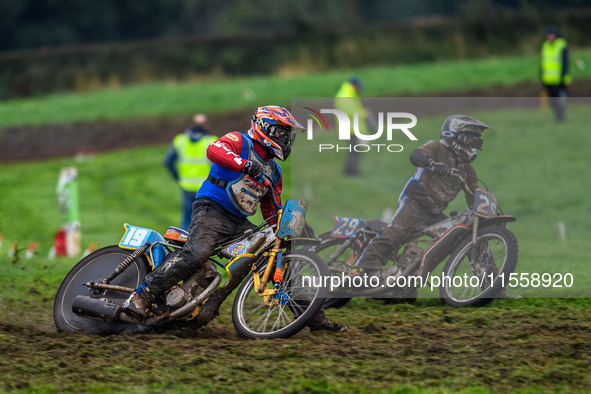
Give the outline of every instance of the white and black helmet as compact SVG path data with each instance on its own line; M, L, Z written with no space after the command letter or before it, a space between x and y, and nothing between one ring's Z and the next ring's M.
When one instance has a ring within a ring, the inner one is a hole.
M463 162L472 162L477 156L477 151L481 149L483 142L480 137L485 129L491 128L490 126L472 117L464 115L452 115L447 118L443 124L440 134L440 142L445 146L452 150Z

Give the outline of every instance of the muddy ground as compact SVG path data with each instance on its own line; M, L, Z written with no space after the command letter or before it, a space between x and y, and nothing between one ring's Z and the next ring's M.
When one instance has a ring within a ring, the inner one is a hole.
M262 392L266 390L285 392L357 392L405 388L457 391L470 387L495 392L522 390L526 392L584 392L591 389L591 303L574 300L498 300L488 307L459 309L442 306L438 300L420 300L414 305L383 305L375 301L358 301L339 310L328 311L331 318L349 324L350 330L344 333L314 332L305 331L290 339L249 341L239 339L233 330L228 302L218 319L196 332L179 330L104 337L57 333L51 322L51 299L22 309L23 315L4 314L0 326L0 390L91 391L214 391Z
M224 305L220 316L208 326L196 332L181 330L103 337L57 333L52 320L52 297L40 297L35 302L4 298L0 310L0 391L85 392L141 391L168 392L218 391L261 392L267 390L286 392L353 392L398 389L458 391L468 387L495 392L522 390L529 392L565 391L584 392L591 389L591 305L588 300L498 300L483 308L452 308L444 306L437 300L420 300L414 305L383 305L375 301L358 300L341 309L328 311L328 316L351 327L347 333L310 332L306 330L292 339L267 341L246 341L238 338L232 327L229 301ZM0 160L6 162L73 155L83 149L99 151L166 143L188 124L186 117L179 116L147 120L80 122L75 124L13 127L0 130ZM448 96L538 96L539 86L524 84L515 87L449 93ZM214 130L245 130L252 110L210 116ZM573 88L572 95L591 96L590 82ZM49 294L55 286L49 286L43 293Z
M170 142L175 135L187 127L191 116L168 116L156 118L115 121L103 120L65 124L51 124L35 126L14 126L0 129L0 162L12 162L24 160L34 160L58 157L72 156L78 153L103 151L166 143ZM430 94L424 94L423 97L537 97L540 93L540 85L532 83L522 83L517 85ZM210 114L210 126L214 134L221 135L231 131L244 131L249 128L253 108L220 114ZM591 97L591 81L579 81L570 88L570 97ZM427 109L427 113L437 111L437 108Z

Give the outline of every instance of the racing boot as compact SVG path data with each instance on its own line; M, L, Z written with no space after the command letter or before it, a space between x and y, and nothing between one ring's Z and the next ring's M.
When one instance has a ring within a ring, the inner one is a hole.
M141 322L145 320L148 314L150 308L155 298L151 292L146 288L141 287L134 291L131 295L126 301L123 305L123 312L137 319Z
M348 330L347 326L343 324L333 322L329 320L325 313L324 309L322 309L309 321L308 326L310 329L310 331L316 331L323 330L335 332L344 332Z

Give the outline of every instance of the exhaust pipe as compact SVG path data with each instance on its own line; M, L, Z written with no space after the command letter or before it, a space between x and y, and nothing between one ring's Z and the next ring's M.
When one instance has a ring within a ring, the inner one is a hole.
M100 299L79 295L75 297L72 306L72 311L79 316L101 320L110 323L116 320L148 326L154 325L166 318L170 320L182 317L193 311L197 306L208 298L217 288L222 280L222 275L215 271L215 277L206 289L197 297L182 307L167 316L165 315L149 318L145 322L140 322L132 317L122 312L122 306Z
M79 295L74 298L72 305L72 310L76 315L101 320L110 323L117 319L122 307L119 305L100 299Z

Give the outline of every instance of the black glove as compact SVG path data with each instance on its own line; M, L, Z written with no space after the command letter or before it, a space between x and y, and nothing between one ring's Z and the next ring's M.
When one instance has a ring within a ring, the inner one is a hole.
M264 173L264 169L260 163L247 160L244 165L242 169L242 173L244 173L250 176L253 180L257 181L261 179Z
M446 175L450 175L451 171L449 167L443 163L434 161L432 158L428 163L428 169L435 174L441 176Z

